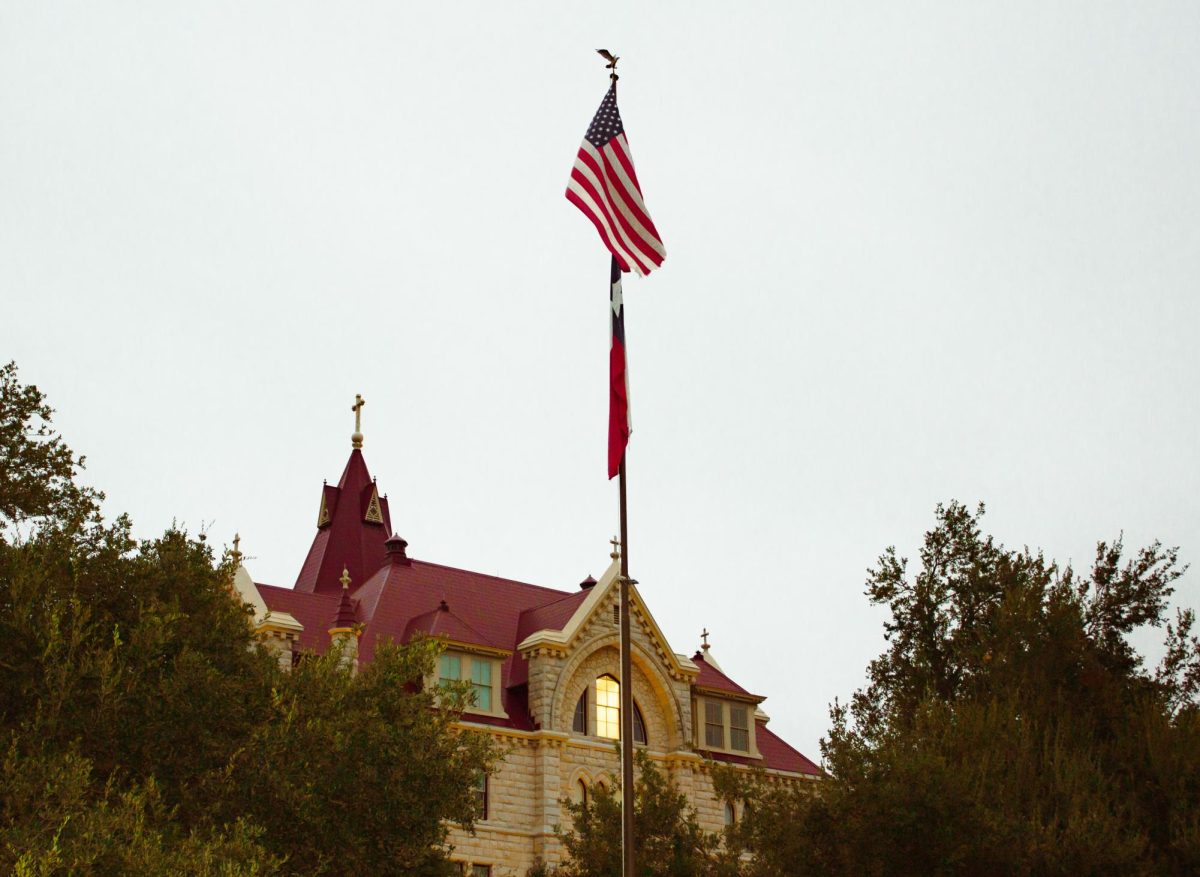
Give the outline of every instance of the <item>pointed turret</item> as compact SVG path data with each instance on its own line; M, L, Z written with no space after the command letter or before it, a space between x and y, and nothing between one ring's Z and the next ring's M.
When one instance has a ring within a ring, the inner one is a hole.
M317 517L318 530L296 582L296 591L335 593L340 586L340 576L344 568L354 582L363 583L387 561L386 541L392 529L387 497L381 495L366 465L361 448L363 439L360 429L362 400L360 395L355 404L356 426L352 439L352 451L337 486L323 485Z
M357 666L357 645L356 612L349 593L351 578L347 569L344 568L340 579L341 589L341 598L332 626L328 631L332 645L342 650L342 665L353 668Z

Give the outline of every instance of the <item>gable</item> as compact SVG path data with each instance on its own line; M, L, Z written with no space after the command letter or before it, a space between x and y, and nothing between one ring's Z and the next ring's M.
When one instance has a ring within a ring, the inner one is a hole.
M615 619L610 614L619 598L620 559L615 559L561 628L548 627L532 632L517 644L517 651L522 654L544 650L562 653L575 648L584 638L589 629L612 624ZM636 585L631 585L629 593L631 618L631 632L635 627L643 634L671 679L692 681L699 675L700 669L692 660L671 650L668 641L642 599Z

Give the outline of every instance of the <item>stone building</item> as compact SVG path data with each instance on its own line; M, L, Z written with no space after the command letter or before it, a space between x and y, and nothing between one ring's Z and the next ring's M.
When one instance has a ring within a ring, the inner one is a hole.
M471 682L475 708L463 716L463 725L493 733L511 748L496 774L480 784L482 815L474 835L452 830L453 856L471 877L523 875L537 858L553 864L561 858L555 828L564 822L563 798L585 796L593 784L609 784L621 774L615 743L619 726L618 594L616 557L598 581L590 577L571 590L542 587L410 558L406 541L394 535L387 499L368 472L359 431L338 485L321 487L314 539L293 588L255 583L242 564L234 580L242 597L254 607L254 625L287 666L302 651L323 652L333 640L344 639L351 661L370 662L377 642L404 642L418 634L440 637L445 644L437 675ZM707 831L718 831L739 813L714 795L710 775L713 762L760 766L783 782L816 778L817 766L769 730L762 700L725 675L706 645L690 657L673 650L635 587L630 590L635 738L687 794Z

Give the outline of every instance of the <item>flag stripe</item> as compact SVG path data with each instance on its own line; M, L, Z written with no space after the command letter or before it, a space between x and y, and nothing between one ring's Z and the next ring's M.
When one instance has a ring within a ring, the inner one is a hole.
M602 154L607 172L605 175L610 203L614 206L626 235L656 267L661 263L662 259L658 251L661 246L656 237L649 234L638 219L636 208L627 203L627 193L623 194L623 187L610 159L610 150L607 146Z
M620 150L611 142L601 150L597 150L585 141L581 149L590 153L597 162L603 164L604 172L603 177L609 189L618 199L624 208L623 212L637 228L639 234L656 252L662 249L656 230L651 234L647 233L647 226L653 231L653 225L646 213L639 193L635 185L631 185L624 171L624 166L621 162Z
M586 201L572 188L568 188L566 198L576 205L580 210L593 224L613 256L619 263L622 271L632 270L630 266L612 245L608 236L607 227L603 220L599 217L592 204L590 198Z
M602 197L596 190L595 186L581 171L573 173L571 184L568 191L575 194L587 207L580 207L595 217L603 226L604 230L601 236L610 250L622 263L624 270L636 270L640 275L645 273L644 268L631 252L616 228Z
M630 196L632 204L636 206L641 223L651 234L658 250L665 256L657 230L650 218L646 209L637 180L627 142L623 134L607 144L606 151L610 152L617 158L618 164L616 170Z
M591 193L595 201L605 209L611 229L620 237L626 254L633 256L643 269L639 274L646 274L652 269L646 267L645 262L654 260L639 256L636 250L646 250L636 239L637 235L623 214L622 207L618 200L614 201L615 191L611 185L603 156L597 153L585 141L576 164L576 169L582 172L592 185Z
M644 257L640 258L624 229L614 215L617 211L613 207L606 188L602 184L599 178L581 154L581 159L572 173L572 187L579 195L586 195L605 222L608 233L606 237L609 248L626 263L635 263L637 272L642 275L647 274L650 269L646 267Z

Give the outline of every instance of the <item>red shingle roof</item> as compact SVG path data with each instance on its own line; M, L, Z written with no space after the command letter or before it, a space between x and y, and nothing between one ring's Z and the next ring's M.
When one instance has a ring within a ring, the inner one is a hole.
M815 776L823 774L819 767L768 729L764 721L756 719L756 744L762 759L756 759L724 753L712 752L704 752L711 758L724 762L748 765Z
M740 686L711 664L706 661L702 652L697 652L691 660L699 667L700 673L695 683L698 686L715 690L728 692L754 698L760 701L766 699L761 696L752 694Z

